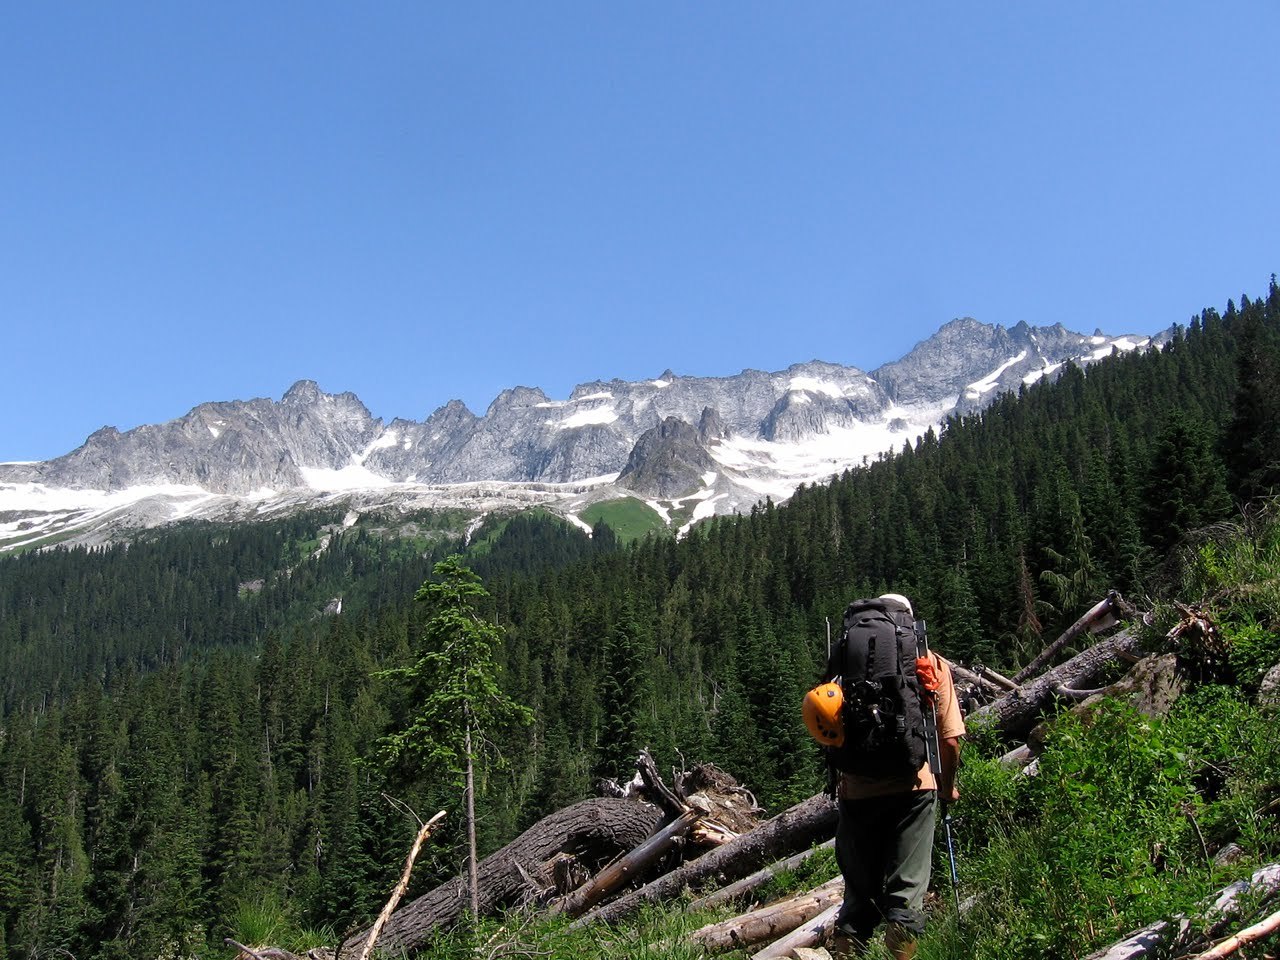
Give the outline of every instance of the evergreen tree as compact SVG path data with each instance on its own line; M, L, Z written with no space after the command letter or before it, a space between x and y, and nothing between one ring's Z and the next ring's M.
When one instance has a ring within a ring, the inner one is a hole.
M1239 497L1246 500L1280 491L1280 333L1265 326L1261 303L1245 312L1240 319L1241 332L1237 354L1237 376L1232 418L1223 436L1223 455L1230 471L1232 485ZM1280 299L1273 274L1271 286L1272 298Z
M409 686L414 707L407 726L382 740L383 755L391 764L419 760L423 769L462 778L465 789L466 821L468 832L468 872L473 916L478 914L477 854L475 828L475 781L477 764L494 757L492 735L498 727L532 722L530 711L504 695L498 681L494 650L502 638L499 629L479 615L476 606L489 597L479 578L454 555L436 564L434 572L438 580L425 582L415 597L428 605L431 614L425 628L424 649L413 666L386 671L382 675Z
M1176 411L1169 416L1164 428L1157 437L1147 471L1143 516L1145 539L1157 556L1166 555L1185 533L1225 517L1231 509L1226 483L1225 468L1216 453L1209 432L1201 422Z
M995 637L981 626L976 599L968 573L963 563L948 568L943 574L940 598L938 642L949 657L967 663L993 664L996 657Z
M604 709L604 724L597 772L601 777L619 778L633 767L642 745L638 741L639 726L644 692L643 664L633 601L628 595L620 616L608 632L604 647L604 672L600 693Z

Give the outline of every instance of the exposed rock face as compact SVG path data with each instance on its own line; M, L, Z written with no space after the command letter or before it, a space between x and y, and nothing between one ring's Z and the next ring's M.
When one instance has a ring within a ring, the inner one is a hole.
M114 490L142 484L189 484L217 493L246 493L260 489L283 490L309 486L307 471L340 471L356 466L387 482L455 483L479 480L561 483L620 473L639 438L671 417L698 426L705 443L733 436L785 443L884 418L894 405L974 406L1065 360L1107 351L1105 338L1070 333L1060 326L1034 329L1023 323L1010 330L965 319L952 321L901 360L880 367L872 377L856 368L814 361L771 374L750 369L730 378L680 377L668 371L652 382L597 381L577 386L567 401L553 401L537 388L517 387L501 392L481 418L454 400L420 423L399 419L384 427L352 393L326 394L311 380L295 383L278 403L263 399L202 404L178 420L122 432L105 426L70 454L42 464L0 466L0 479L85 489Z
M643 434L631 452L626 466L617 480L619 485L648 496L669 499L678 497L696 490L703 485L703 475L717 471L717 465L701 442L699 431L678 418L668 416L662 423Z
M1280 708L1280 663L1269 669L1261 681L1257 696L1257 702L1259 706L1275 709Z
M1022 383L1056 373L1061 364L1070 360L1082 365L1110 354L1112 348L1125 349L1147 342L1148 338L1087 336L1066 330L1060 323L1049 327L1031 327L1023 321L1011 329L981 323L971 318L960 318L947 323L933 336L919 344L903 358L878 368L872 376L901 405L930 402L941 394L957 396L959 412L978 409L1003 392L1016 392Z
M704 497L705 510L723 512L746 508L765 494L784 499L797 482L828 477L919 432L951 411L974 409L1031 379L1053 375L1063 362L1089 363L1118 344L1129 349L1147 340L1076 335L1062 328L998 327L963 318L950 323L903 358L868 374L857 368L813 360L772 373L749 369L728 377L682 377L669 370L653 381L595 381L577 386L567 400L553 400L537 388L519 386L503 391L479 417L455 399L419 422L399 418L384 426L352 393L326 394L313 381L299 381L280 398L201 404L179 419L122 432L105 426L70 454L39 464L0 464L0 515L19 520L0 523L0 550L56 528L40 516L71 525L89 508L105 518L109 507L30 506L46 489L136 494L140 488L163 487L169 506L128 501L130 521L143 526L180 516L215 515L207 500L232 496L238 503L215 505L218 517L255 509L269 497L295 499L340 493L385 501L395 485L414 485L419 504L425 487L441 504L456 495L471 503L528 497L545 502L563 494L550 486L608 483L622 474L630 488L654 496L675 497L715 470L720 478ZM857 431L872 448L850 453L847 437ZM834 437L819 453L799 450L806 442Z
M264 488L279 490L307 485L300 467L340 470L377 438L382 428L353 393L325 394L311 380L294 384L278 404L264 399L202 404L180 419L163 424L142 426L124 433L107 426L91 435L81 447L66 456L38 465L36 480L51 486L112 490L141 485L194 485L215 493L242 494Z
M699 423L698 432L700 441L705 444L709 442L728 439L732 434L728 427L724 422L717 410L711 407L706 407L703 411Z

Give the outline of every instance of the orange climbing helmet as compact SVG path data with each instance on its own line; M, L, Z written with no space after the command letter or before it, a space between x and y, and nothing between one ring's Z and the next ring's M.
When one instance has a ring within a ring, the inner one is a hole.
M821 745L827 747L841 747L844 742L844 727L842 718L843 692L840 683L828 682L815 687L805 695L802 706L802 714L804 722L812 737Z

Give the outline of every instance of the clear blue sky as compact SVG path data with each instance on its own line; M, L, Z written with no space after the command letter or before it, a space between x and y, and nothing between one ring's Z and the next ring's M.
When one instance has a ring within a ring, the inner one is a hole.
M124 429L175 418L202 401L280 396L298 378L359 395L376 416L421 419L453 397L481 413L501 388L525 383L562 399L578 381L732 373L819 358L869 368L901 355L954 316L1147 334L1242 293L1259 296L1280 266L1280 3L733 3L9 3L0 40L0 459L44 459L68 452L104 423Z

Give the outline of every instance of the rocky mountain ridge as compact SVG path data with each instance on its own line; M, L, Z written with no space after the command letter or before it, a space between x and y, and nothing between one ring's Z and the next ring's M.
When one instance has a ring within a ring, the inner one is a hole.
M868 374L856 367L812 360L775 372L749 370L727 377L681 377L669 370L651 381L592 381L576 386L567 400L552 400L539 388L518 386L500 392L481 417L453 400L421 422L396 419L385 425L352 393L327 394L311 381L296 382L279 400L205 402L178 419L122 432L105 426L67 455L35 464L0 464L0 550L60 537L89 542L188 516L238 518L345 498L354 508L458 505L479 512L540 501L572 518L589 502L633 493L662 513L684 500L694 503L693 519L743 509L767 495L784 500L799 482L815 482L908 441L952 412L978 409L1000 393L1054 374L1064 362L1090 363L1114 351L1145 347L1150 337L1086 335L1021 323L1010 329L961 318L946 325L903 357Z

